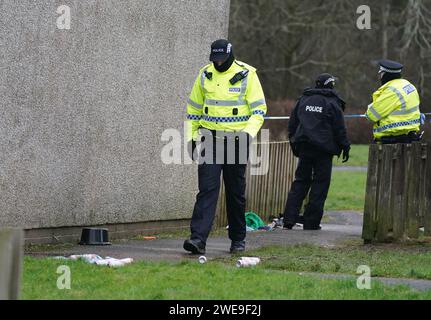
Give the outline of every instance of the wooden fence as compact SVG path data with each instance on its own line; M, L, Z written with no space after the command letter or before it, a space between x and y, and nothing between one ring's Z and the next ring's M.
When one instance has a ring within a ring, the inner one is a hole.
M245 211L252 211L256 213L263 219L268 221L271 216L277 216L284 211L284 207L286 202L289 189L294 178L294 173L296 168L297 160L293 155L290 148L289 142L274 142L253 144L257 151L257 155L262 158L260 165L260 172L251 164L248 165L246 177L247 184L246 189L247 206ZM215 227L226 227L228 223L227 220L224 185L222 182L215 223ZM260 174L256 176L257 170Z
M399 240L417 239L420 235L420 228L424 228L425 236L431 236L431 145L419 143L411 144L377 145L371 145L369 152L368 172L364 213L364 220L362 237L365 242L385 242Z

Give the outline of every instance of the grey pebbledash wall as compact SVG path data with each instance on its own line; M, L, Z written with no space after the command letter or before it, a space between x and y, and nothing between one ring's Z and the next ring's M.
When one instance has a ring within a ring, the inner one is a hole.
M1 0L0 8L0 227L45 228L179 219L190 218L197 187L196 165L162 165L160 154L164 144L160 135L167 127L182 130L185 113L185 102L199 68L207 62L211 40L227 36L229 8L229 0L60 0L28 1ZM56 11L61 4L71 8L71 30L58 30L56 20L60 15Z

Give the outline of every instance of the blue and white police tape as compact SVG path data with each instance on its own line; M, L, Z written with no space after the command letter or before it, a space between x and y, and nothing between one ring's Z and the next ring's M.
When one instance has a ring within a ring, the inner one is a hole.
M289 120L290 118L290 116L267 116L263 118L266 120ZM365 114L347 114L349 115L345 115L343 116L347 119L358 118L366 118ZM421 124L425 124L426 118L429 117L430 117L430 123L431 121L431 113L421 113Z

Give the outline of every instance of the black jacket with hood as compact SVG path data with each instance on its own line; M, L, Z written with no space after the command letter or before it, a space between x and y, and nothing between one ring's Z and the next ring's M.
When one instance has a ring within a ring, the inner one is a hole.
M310 145L320 151L339 156L342 150L350 147L350 143L347 137L343 113L345 107L345 103L338 95L336 91L332 89L318 88L312 89L310 88L305 90L303 94L298 101L291 115L288 128L289 134L289 138L293 148L297 149L299 145L304 144Z

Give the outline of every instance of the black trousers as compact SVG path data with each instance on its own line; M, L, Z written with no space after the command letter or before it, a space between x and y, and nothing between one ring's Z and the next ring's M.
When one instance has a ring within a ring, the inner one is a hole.
M196 199L191 222L191 239L195 240L199 240L205 243L211 230L215 216L220 189L221 175L223 175L225 190L227 215L229 227L228 233L229 237L232 241L241 241L245 239L246 235L245 209L246 203L245 193L246 185L246 179L245 177L247 164L243 164L236 161L232 164L227 164L227 159L225 154L223 163L215 163L215 161L211 164L203 163L198 166L198 180L199 192ZM217 146L220 141L214 141L214 155L218 153ZM238 143L235 147L236 160L238 160ZM247 149L247 160L248 158L248 147Z
M410 132L407 134L396 136L388 136L377 139L374 140L375 143L382 144L395 144L400 143L411 144L412 142L416 142L421 141L422 135L418 133L414 132Z
M286 204L284 215L284 223L289 223L293 224L298 221L299 213L304 200L309 192L309 201L304 212L304 226L313 228L319 226L323 215L324 206L327 196L330 184L332 169L332 155L320 151L314 150L310 147L303 147L299 152L299 160L295 175L295 179L291 187Z

